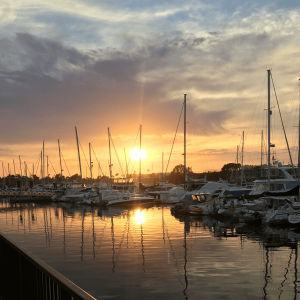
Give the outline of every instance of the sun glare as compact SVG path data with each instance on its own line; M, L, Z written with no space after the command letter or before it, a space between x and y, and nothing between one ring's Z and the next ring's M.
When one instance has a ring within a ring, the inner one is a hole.
M141 157L142 160L146 158L147 156L146 151L143 149L141 149L141 153L139 148L134 148L131 152L131 159L133 159L137 161L139 161L140 157Z
M135 216L136 224L139 225L144 224L145 218L144 211L140 211L139 209L135 211Z

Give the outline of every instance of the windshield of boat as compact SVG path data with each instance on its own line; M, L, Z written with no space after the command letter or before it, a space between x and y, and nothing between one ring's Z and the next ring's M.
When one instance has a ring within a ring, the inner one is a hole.
M256 191L261 192L267 191L268 187L267 183L255 183L253 187L252 191ZM277 191L284 190L284 184L270 184L270 191Z
M199 203L202 203L206 201L206 195L198 195L196 196Z

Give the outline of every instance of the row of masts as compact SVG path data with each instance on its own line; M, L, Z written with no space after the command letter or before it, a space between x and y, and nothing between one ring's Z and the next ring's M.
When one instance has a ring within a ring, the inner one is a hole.
M268 141L267 146L267 157L268 163L267 161L268 170L267 174L268 184L268 190L270 190L271 164L271 148L276 146L271 143L271 117L272 113L271 106L271 69L267 70L268 78L268 106L267 110L268 118L267 122L268 126L268 130L267 137ZM298 137L298 174L297 178L299 187L300 187L300 104L299 106L299 114ZM293 163L291 154L287 138L284 126L281 118L281 120L285 138L290 159L293 170L295 177L296 177L295 169ZM243 182L243 174L244 140L244 130L242 136L242 144L241 167L241 186ZM261 177L263 177L263 154L264 156L263 147L263 131L261 131ZM237 146L237 166L238 164L238 160L239 146ZM277 101L276 91L274 87L275 96ZM299 80L299 91L300 89L300 78ZM281 114L280 112L280 118ZM279 104L278 107L279 109Z

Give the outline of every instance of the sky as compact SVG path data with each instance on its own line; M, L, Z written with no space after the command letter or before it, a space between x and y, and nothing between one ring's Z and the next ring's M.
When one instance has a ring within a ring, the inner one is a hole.
M108 175L109 150L108 145L108 126L111 133L116 151L112 150L113 174L125 172L125 152L129 158L131 149L139 146L138 129L142 124L142 147L147 155L142 164L142 173L161 172L163 156L164 170L171 171L174 166L183 162L183 116L179 121L184 95L187 94L187 164L196 172L221 169L224 164L236 161L237 146L242 147L242 131L245 133L243 163L248 164L261 164L261 131L264 131L264 152L266 143L267 71L272 68L272 74L294 164L297 164L299 103L300 1L237 1L233 0L199 1L111 1L77 0L52 1L36 0L1 0L0 5L0 110L0 159L4 167L4 173L13 172L13 159L18 174L20 156L23 169L24 160L30 172L38 172L38 161L44 139L45 145L45 155L49 157L49 174L59 173L58 138L66 166L62 165L65 175L79 173L75 133L76 125L80 142L83 174L86 175L89 157L89 142L92 146L93 176L99 175L98 161L104 174ZM276 144L274 157L285 163L290 162L283 134L274 92L272 92L272 142ZM133 164L131 159L129 170L138 172L138 163ZM171 157L169 156L178 124L178 129ZM118 163L117 154L122 167Z

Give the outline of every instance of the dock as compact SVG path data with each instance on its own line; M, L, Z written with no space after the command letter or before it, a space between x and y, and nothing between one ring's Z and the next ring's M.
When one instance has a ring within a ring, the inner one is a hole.
M0 198L6 198L13 202L29 202L27 201L40 202L51 201L52 196L56 194L53 192L45 192L25 191L9 191L3 190L1 191L0 192Z

